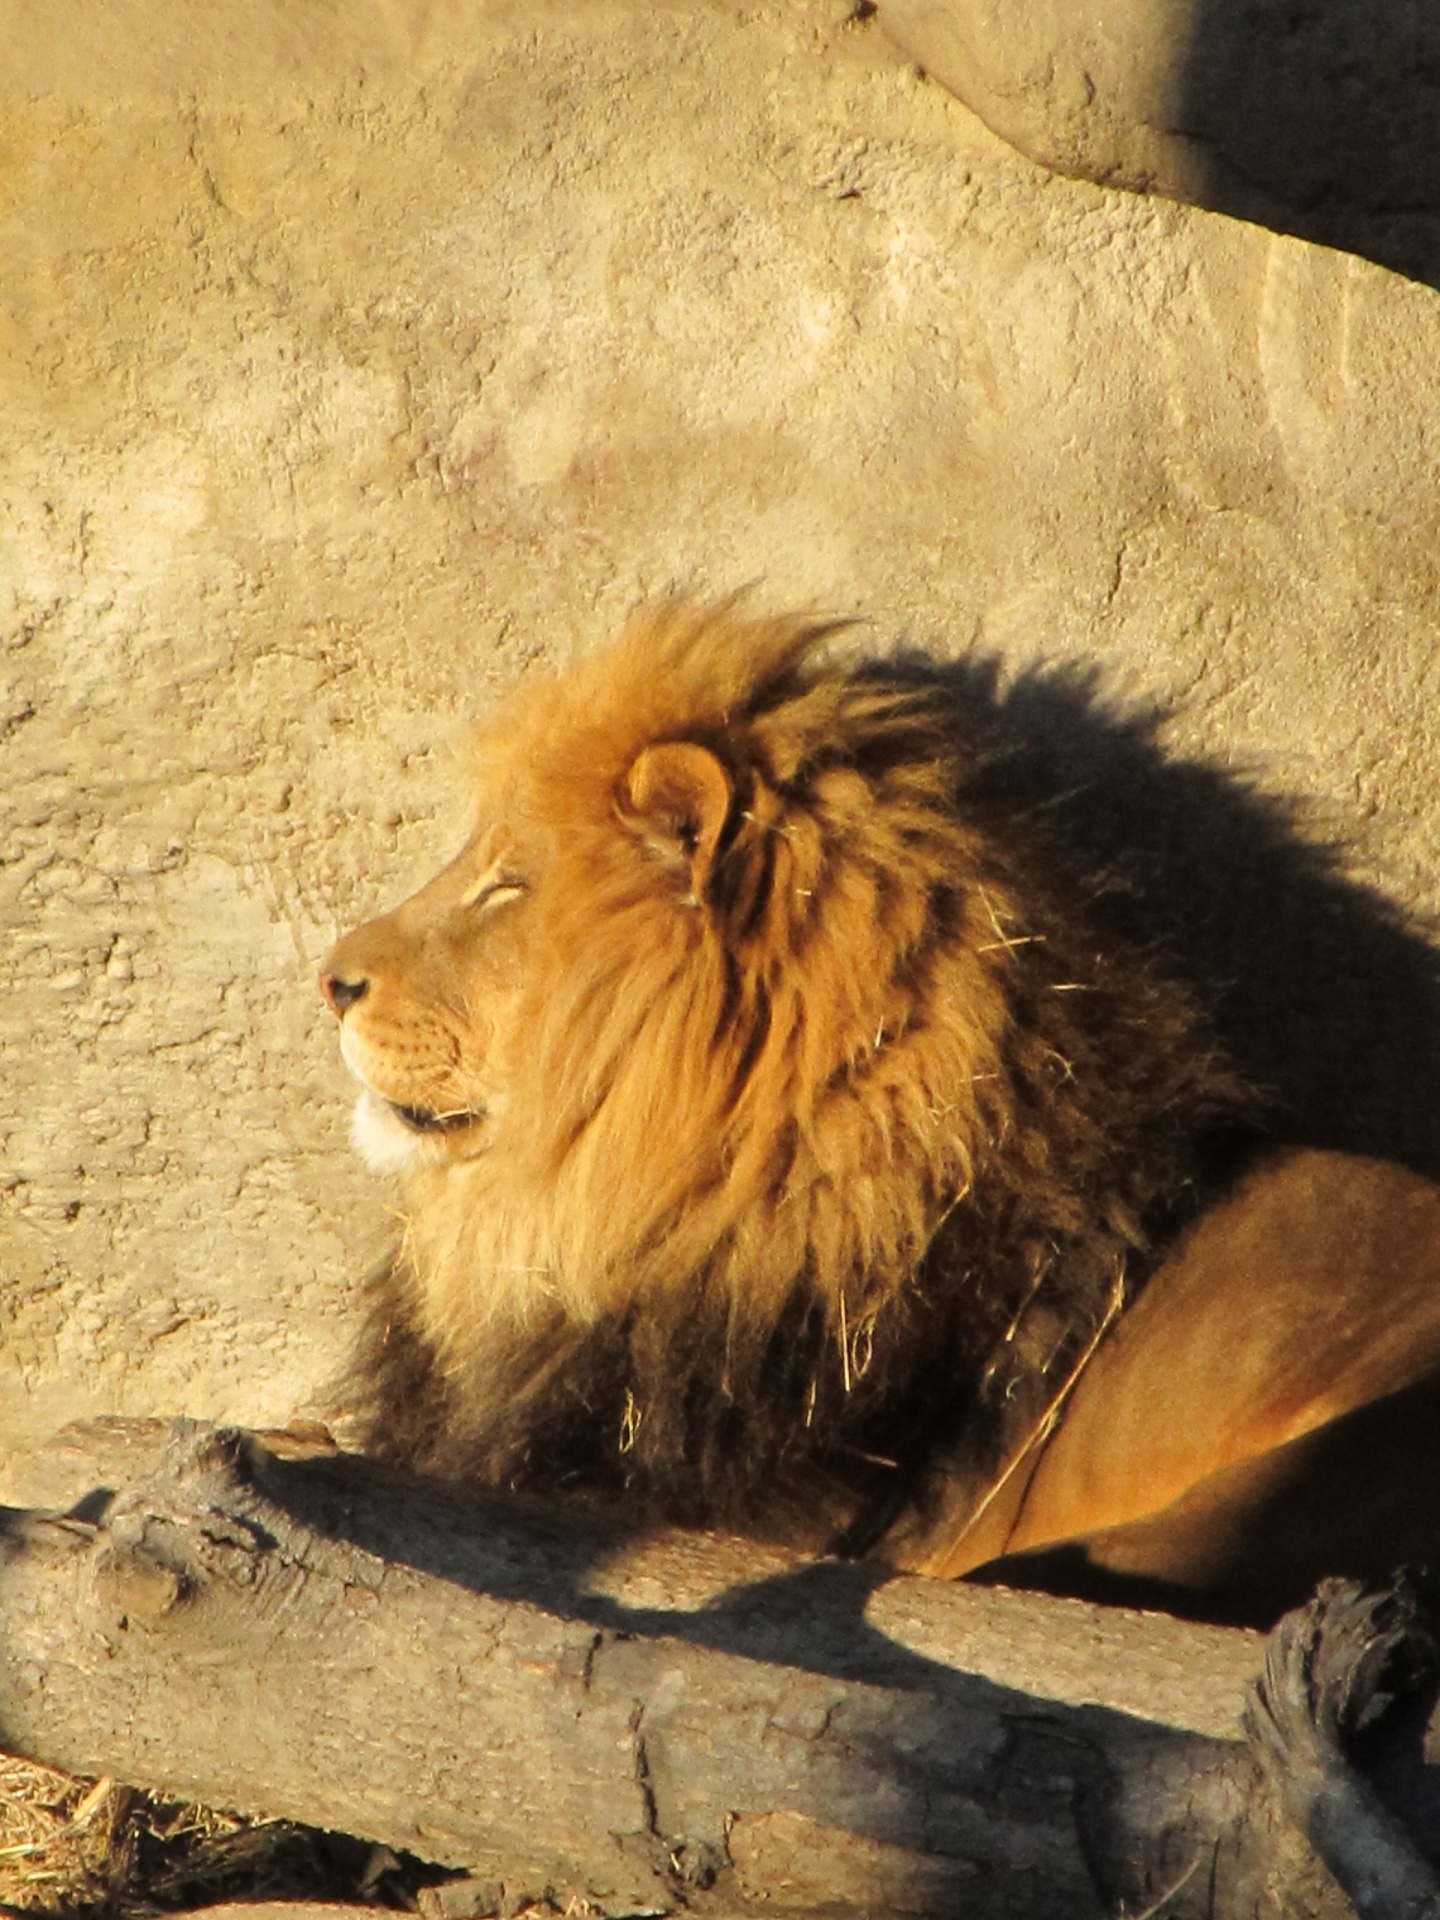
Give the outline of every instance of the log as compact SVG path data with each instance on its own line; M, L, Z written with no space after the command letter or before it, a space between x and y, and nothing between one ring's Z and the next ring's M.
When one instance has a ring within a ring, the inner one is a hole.
M0 1742L44 1762L238 1810L346 1831L472 1874L506 1905L543 1896L605 1914L875 1911L1091 1919L1163 1905L1172 1916L1349 1915L1351 1908L1282 1813L1241 1736L1240 1706L1262 1658L1258 1636L1051 1598L921 1579L863 1563L810 1562L750 1543L670 1532L637 1541L592 1520L408 1481L348 1455L284 1459L245 1434L180 1422L166 1436L142 1422L72 1433L40 1473L69 1514L0 1509Z

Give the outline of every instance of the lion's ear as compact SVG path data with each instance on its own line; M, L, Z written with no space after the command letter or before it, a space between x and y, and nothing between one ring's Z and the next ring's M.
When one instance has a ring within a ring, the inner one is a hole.
M689 873L692 893L697 900L703 895L732 802L731 782L721 762L706 749L693 743L671 742L647 748L632 763L627 782L630 815L659 859Z

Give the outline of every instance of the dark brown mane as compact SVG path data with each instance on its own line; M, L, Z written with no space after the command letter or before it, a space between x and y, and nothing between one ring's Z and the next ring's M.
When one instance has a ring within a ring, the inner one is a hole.
M1198 1207L1212 1151L1249 1105L1187 986L1112 929L1064 834L1064 807L1016 789L1012 770L968 741L939 680L882 665L836 666L819 655L822 629L677 610L632 632L615 651L521 705L496 731L479 811L546 823L552 868L534 903L539 971L525 1135L506 1196L543 1211L563 1188L583 1271L441 1348L426 1329L423 1231L377 1281L360 1368L371 1448L447 1476L623 1500L643 1514L854 1545L874 1537L906 1503L922 1502L931 1465L969 1463L982 1478L1043 1406L1168 1235ZM634 771L650 747L694 746L730 795L709 844L680 760L651 795ZM418 1224L447 1206L448 1260L466 1240L455 1185L427 1175L410 1200Z

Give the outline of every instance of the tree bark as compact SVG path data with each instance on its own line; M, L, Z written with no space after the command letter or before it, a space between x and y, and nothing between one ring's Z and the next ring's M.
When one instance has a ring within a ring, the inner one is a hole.
M1262 1662L1259 1636L1047 1598L894 1575L878 1565L807 1562L749 1543L672 1533L636 1542L603 1525L494 1496L470 1498L387 1474L351 1456L281 1459L248 1436L179 1422L166 1439L151 1423L112 1423L70 1435L33 1477L70 1516L7 1509L0 1537L0 1741L31 1757L224 1806L351 1832L475 1874L508 1902L544 1894L609 1915L828 1909L1085 1919L1145 1909L1178 1883L1166 1915L1344 1916L1352 1910L1279 1809L1240 1736L1244 1686Z

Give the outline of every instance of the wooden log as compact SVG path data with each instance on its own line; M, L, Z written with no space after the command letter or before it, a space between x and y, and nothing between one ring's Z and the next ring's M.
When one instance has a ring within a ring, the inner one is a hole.
M35 1758L226 1806L343 1830L474 1873L507 1901L543 1894L605 1914L782 1910L1036 1916L1057 1920L1141 1911L1174 1886L1167 1915L1348 1915L1349 1906L1282 1815L1239 1734L1243 1688L1262 1660L1257 1636L1041 1597L898 1576L873 1564L808 1563L749 1543L670 1533L643 1541L498 1497L466 1499L342 1456L282 1460L248 1436L180 1422L162 1443L153 1426L113 1424L67 1440L50 1466L71 1516L7 1510L0 1541L0 1740Z

